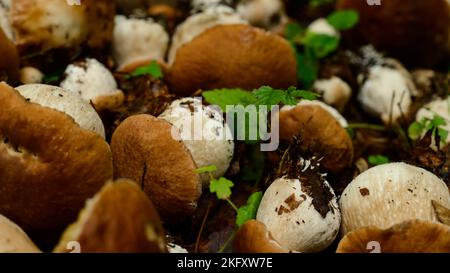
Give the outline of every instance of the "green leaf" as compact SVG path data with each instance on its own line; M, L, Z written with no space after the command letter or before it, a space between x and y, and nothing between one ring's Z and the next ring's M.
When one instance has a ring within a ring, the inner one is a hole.
M347 30L353 28L359 21L359 15L357 11L353 10L340 10L342 11L337 11L333 13L327 17L327 21L335 28L338 30Z
M246 205L239 208L238 211L236 219L236 223L238 227L240 227L246 222L249 220L254 219L256 218L256 214L260 204L263 194L262 192L256 192L251 195L247 201Z
M310 100L317 100L320 96L320 95L310 91L300 90L292 90L288 89L288 91L292 97L301 98L301 99Z
M217 90L204 91L202 94L206 101L210 104L219 106L223 112L226 112L227 105L233 106L237 105L241 105L246 106L251 104L255 104L256 100L252 93L241 89L215 89Z
M408 135L412 140L416 140L420 138L424 129L424 125L422 123L418 122L414 122L409 126L408 131Z
M286 39L294 43L299 42L300 37L301 38L305 31L305 29L298 24L294 23L288 23L285 28L285 35Z
M58 70L57 70L45 75L44 76L42 80L43 83L48 84L54 83L60 80L65 71L64 69L60 69Z
M207 173L211 173L216 171L217 169L218 168L214 165L209 165L211 166L207 166L196 169L195 172L199 174Z
M163 74L161 69L159 65L156 61L154 61L149 64L150 65L139 67L130 74L130 77L135 77L145 75L150 75L154 78L157 79L161 79L163 78Z
M450 133L446 130L441 128L438 128L438 135L440 139L441 144L442 143L446 143L447 142L447 138L449 134Z
M332 3L335 0L310 0L309 3L310 6L314 8L317 8L323 5Z
M372 165L380 165L389 163L390 161L388 157L381 155L373 155L368 157L368 162Z
M306 47L310 48L316 57L320 59L325 57L331 53L337 50L339 46L339 38L337 37L324 34L319 34L311 32L307 32L306 36L304 38L303 43Z
M304 54L300 53L296 54L297 60L297 75L299 80L302 84L305 89L310 89L313 85L318 76L319 68L319 63L317 58L313 57L311 53L307 50Z
M253 95L257 98L257 100L256 104L260 106L262 106L261 105L270 107L271 106L280 104L283 100L285 96L285 91L283 90L278 89L274 89L268 86L264 86L253 91Z
M260 149L260 145L253 145L249 147L250 151L248 153L248 163L244 165L243 169L241 170L240 175L241 179L245 181L251 181L257 183L262 179L264 173L265 161L265 155Z
M211 193L216 193L218 199L224 200L230 197L231 195L231 189L234 185L235 184L231 181L223 177L218 178L220 179L215 179L211 180L209 188Z

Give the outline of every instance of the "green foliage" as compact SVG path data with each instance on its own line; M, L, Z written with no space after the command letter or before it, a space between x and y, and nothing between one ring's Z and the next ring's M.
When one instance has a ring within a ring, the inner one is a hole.
M370 164L375 166L378 165L386 164L390 162L389 158L385 156L381 155L373 155L368 157L368 161Z
M209 188L211 193L216 193L217 198L223 200L224 200L228 199L231 195L231 188L235 185L232 181L227 179L223 177L218 178L220 179L211 179Z
M436 114L435 113L432 119L427 118L423 118L419 121L414 122L409 126L408 131L408 136L413 140L418 140L424 133L431 131L433 139L437 135L440 139L441 143L445 143L448 136L449 132L443 127L447 125L447 121L442 117Z
M336 29L341 31L350 29L354 27L359 21L359 15L357 11L353 10L340 10L342 11L337 11L329 15L327 18L328 23L334 27Z
M256 214L260 204L263 194L262 192L254 192L248 199L246 205L243 206L238 209L236 220L236 226L241 227L244 223L248 221L256 218Z
M130 74L129 77L135 77L145 75L149 75L156 79L162 79L163 77L163 73L160 66L159 65L156 61L152 61L150 64L145 66L139 67Z

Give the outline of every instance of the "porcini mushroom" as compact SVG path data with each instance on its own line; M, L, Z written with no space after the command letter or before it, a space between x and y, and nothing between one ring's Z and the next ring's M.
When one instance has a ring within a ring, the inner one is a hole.
M233 252L238 253L288 253L289 251L281 247L279 243L274 240L273 237L264 224L256 220L250 220L240 227L235 236L233 240Z
M117 181L107 183L92 199L88 200L85 207L81 212L77 221L68 227L62 236L60 241L54 251L57 252L67 252L67 247L70 242L77 242L80 247L80 252L86 253L101 252L133 253L142 252L167 252L164 231L158 214L152 203L136 184L135 182L126 179L122 179Z
M336 253L365 253L375 251L379 253L450 253L450 227L440 223L418 220L409 220L395 225L385 230L374 227L368 227L355 230L347 234L340 242L337 249Z
M287 88L297 84L297 69L296 60L292 49L288 42L282 38L263 30L246 25L220 25L207 30L195 38L189 43L178 49L175 60L169 71L168 78L169 85L176 94L189 96L199 89L206 90L218 88L242 88L246 90L252 90L267 85L276 88Z
M31 240L23 230L18 226L2 215L0 215L0 253L39 253L40 251Z
M433 174L424 169L404 163L391 163L374 167L364 172L355 178L346 188L342 194L340 200L340 205L342 216L342 225L341 229L343 235L354 230L365 227L376 227L382 229L386 229L401 222L416 219L436 222L437 218L432 205L433 200L438 202L446 207L450 207L450 195L448 187L443 181Z
M67 90L80 95L87 103L92 103L97 111L101 111L107 109L113 109L119 107L123 103L124 95L122 91L118 89L117 84L112 74L105 66L95 59L88 58L70 65L66 68L65 75L65 79L61 82L60 86Z
M234 147L233 137L230 129L224 120L221 111L208 107L203 106L201 100L194 98L184 98L179 100L174 101L159 117L169 122L179 130L181 138L186 146L189 150L198 168L214 165L218 169L212 174L216 178L223 176L227 170L233 157ZM203 187L209 186L209 176L204 174L202 177Z
M3 58L0 58L0 80L10 80L15 81L19 79L19 58L17 50L13 43L5 34L0 27L0 54Z
M108 145L102 137L91 131L84 129L65 113L30 102L23 97L15 90L4 83L0 83L0 213L4 215L22 227L29 233L37 234L58 232L74 219L86 200L97 192L106 181L112 178L113 173L111 153Z
M177 130L173 130L171 124L163 119L159 119L149 115L136 115L128 118L120 124L112 136L111 147L113 154L114 168L116 177L130 178L137 182L153 202L157 208L164 222L180 222L193 213L196 208L197 201L201 194L201 178L195 171L197 167L188 149L177 134Z

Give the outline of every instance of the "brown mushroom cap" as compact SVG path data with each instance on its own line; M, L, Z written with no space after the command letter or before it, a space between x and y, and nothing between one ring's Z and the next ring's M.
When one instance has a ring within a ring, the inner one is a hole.
M371 251L370 244L372 242L379 244L381 253L450 253L450 227L440 223L417 220L412 220L395 225L387 230L383 230L373 227L362 228L349 233L340 241L337 249L337 253L366 253Z
M248 90L252 90L261 86L266 85L276 88L286 88L297 84L297 77L296 60L293 50L287 41L280 37L260 29L245 25L220 25L207 30L195 38L189 43L184 45L177 51L176 58L168 74L169 85L175 94L186 96L191 95L199 89L206 90L218 88L242 88Z
M337 4L337 9L353 9L358 11L360 15L360 23L349 34L347 38L351 42L359 45L370 43L380 50L386 51L391 55L396 57L409 64L417 64L430 65L441 59L444 53L448 39L450 23L450 14L448 0L428 0L424 1L418 0L405 2L404 0L395 0L385 1L379 6L372 6L361 0L340 0Z
M172 124L149 115L136 115L128 118L117 128L112 137L111 146L113 156L115 176L131 179L138 182L142 189L154 203L164 221L171 222L179 222L192 214L196 208L197 201L201 194L201 182L200 177L195 171L197 167L190 153L185 145L172 137Z
M111 152L108 145L100 135L81 128L74 120L64 113L29 102L16 91L5 83L0 83L0 212L18 224L28 232L39 233L46 232L46 234L59 231L75 219L78 212L83 206L86 199L94 195L106 181L112 178L113 173Z
M233 251L237 253L288 253L289 251L282 248L273 238L268 230L264 224L256 220L248 221L239 229L234 238L233 245Z
M280 139L291 141L294 137L299 136L302 146L307 147L324 157L322 164L325 168L335 172L341 171L352 163L353 157L353 144L347 132L331 114L323 108L317 105L300 105L289 110L282 110L279 114Z
M86 253L101 252L105 253L144 252L167 252L165 238L165 233L158 214L152 203L134 182L130 180L122 179L115 182L108 183L90 200L87 203L76 222L67 228L54 252L66 252L71 249L67 249L70 242L75 242L79 243L80 251Z
M19 80L19 57L16 48L12 42L6 36L2 29L0 27L0 57L1 55L0 62L0 80L2 80L3 72L6 74L8 80Z

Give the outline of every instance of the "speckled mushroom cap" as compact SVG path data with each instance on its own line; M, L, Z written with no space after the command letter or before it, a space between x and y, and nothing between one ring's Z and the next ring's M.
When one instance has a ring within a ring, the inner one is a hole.
M176 58L168 74L168 81L172 91L178 95L189 96L200 89L207 90L218 88L240 88L251 90L267 85L276 88L287 88L297 84L297 73L296 60L292 49L288 42L282 38L260 29L245 25L220 25L207 30L177 50Z
M369 227L358 229L347 234L340 242L337 249L337 253L365 253L373 251L378 251L382 253L450 253L450 227L446 225L439 223L417 220L412 220L397 224L386 230L384 230L374 227Z
M42 84L28 84L17 87L16 90L25 98L30 101L49 108L60 111L67 114L75 120L75 122L83 128L94 132L105 138L105 130L101 119L93 107L89 103L85 101L77 94L68 91L62 88L54 86Z
M151 202L134 181L122 179L115 182L109 182L91 199L87 202L85 207L80 214L78 220L66 229L58 245L55 249L55 252L68 252L68 243L74 241L79 243L81 253L87 253L99 252L106 253L118 253L167 252L164 231L158 213Z
M10 41L0 27L0 56L2 56L0 59L0 79L3 77L2 73L6 75L8 80L18 80L19 76L19 58L18 53L14 45L11 40Z
M18 226L2 215L0 215L0 253L39 253L40 251L34 244L23 230Z
M437 217L432 205L433 200L438 202L445 207L450 208L450 195L448 187L443 181L433 174L424 169L403 163L391 163L374 167L361 174L352 181L346 188L342 194L340 200L340 204L342 215L342 225L341 229L343 236L347 233L360 228L373 226L382 229L386 229L394 225L404 221L416 219L428 221L437 221Z
M289 251L281 247L280 244L275 241L270 233L264 224L256 220L250 220L245 223L237 232L233 240L233 252L238 253L288 253Z
M347 124L344 118L335 110L331 112L323 104L319 104L312 102L304 102L293 108L289 107L282 109L279 114L279 120L280 138L289 141L298 135L303 146L307 147L324 157L322 166L334 172L339 172L351 164L353 160L353 144L347 132L342 125Z
M358 44L372 44L379 50L386 51L392 56L398 57L411 64L422 65L431 65L442 58L449 34L450 18L450 12L448 0L409 1L406 5L404 0L396 0L384 1L380 6L372 6L367 4L366 1L354 0L340 0L337 4L337 9L352 9L358 11L360 19L359 23L355 28L351 30L348 36L349 41Z
M113 154L115 177L129 178L137 182L153 202L164 222L179 222L192 214L196 208L198 199L201 194L201 182L200 177L195 171L197 167L189 151L182 141L177 140L172 137L172 125L166 121L149 115L136 115L128 118L117 128L112 137L111 147Z
M75 219L78 212L83 206L86 199L94 195L106 181L112 178L113 173L111 153L108 145L102 137L77 125L74 120L64 113L29 102L10 86L0 82L0 212L23 228L28 232L41 233L57 232Z

